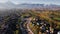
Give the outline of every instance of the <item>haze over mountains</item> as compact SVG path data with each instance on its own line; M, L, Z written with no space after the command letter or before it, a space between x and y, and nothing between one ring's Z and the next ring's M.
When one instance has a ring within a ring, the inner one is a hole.
M56 8L60 9L60 5L50 4L51 5L41 4L31 4L25 3L19 4L15 4L11 2L7 2L5 3L0 3L0 8L40 8L40 9L44 8L53 9L58 9Z

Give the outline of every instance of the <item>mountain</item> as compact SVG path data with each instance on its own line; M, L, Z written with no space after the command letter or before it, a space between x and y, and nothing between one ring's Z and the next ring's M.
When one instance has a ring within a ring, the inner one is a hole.
M9 2L4 3L0 3L0 8L11 8L15 7L15 4L9 1Z
M50 4L51 5L39 4L30 4L26 3L20 4L15 4L9 1L5 3L0 3L0 8L30 8L30 9L34 8L45 9L52 9L50 10L55 9L60 9L60 5Z

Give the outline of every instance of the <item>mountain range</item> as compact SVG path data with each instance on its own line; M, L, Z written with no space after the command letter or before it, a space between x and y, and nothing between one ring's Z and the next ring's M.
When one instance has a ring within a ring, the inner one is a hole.
M11 2L7 2L5 3L0 3L0 8L37 8L44 9L42 8L53 9L60 9L60 5L50 4L51 5L41 4L31 4L25 3L19 4L15 4Z

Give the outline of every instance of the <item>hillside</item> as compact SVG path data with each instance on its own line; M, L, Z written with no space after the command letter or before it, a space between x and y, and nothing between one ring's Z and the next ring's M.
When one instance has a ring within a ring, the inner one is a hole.
M44 34L42 33L46 34L51 33L49 34L53 33L51 34L57 34L58 31L60 31L60 10L36 10L32 9L32 10L27 9L23 10L25 9L19 9L13 10L14 9L10 10L5 10L7 11L3 13L2 11L2 15L0 12L0 33L3 34Z

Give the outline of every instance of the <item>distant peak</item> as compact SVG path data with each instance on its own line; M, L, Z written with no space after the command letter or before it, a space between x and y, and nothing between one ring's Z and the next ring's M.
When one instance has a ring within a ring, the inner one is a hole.
M11 4L9 3L13 4L13 2L9 1L5 2L9 4Z

